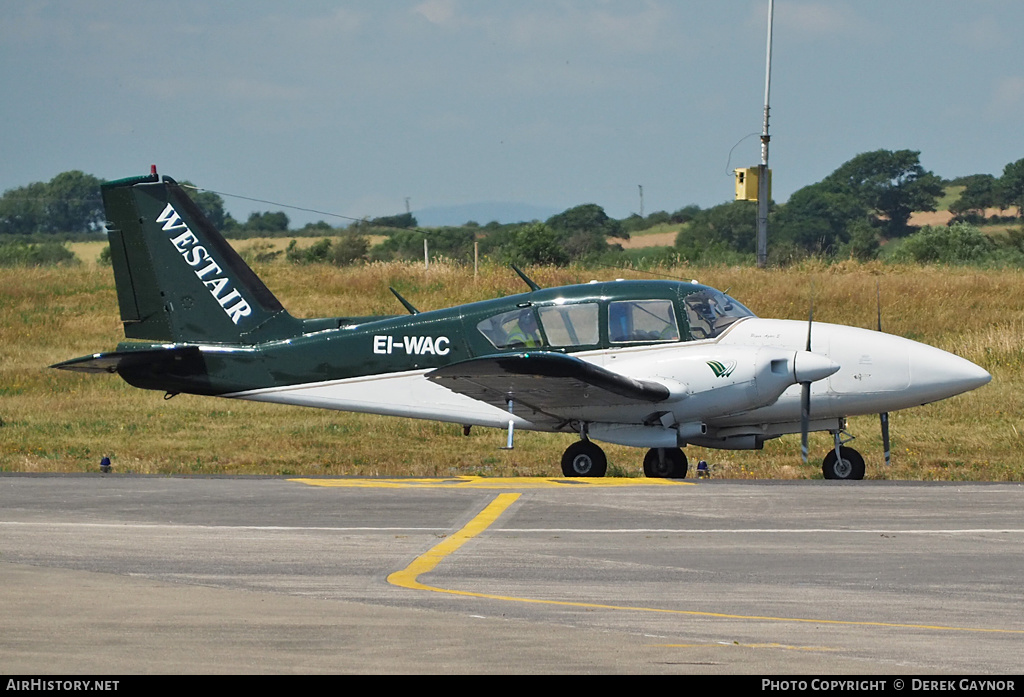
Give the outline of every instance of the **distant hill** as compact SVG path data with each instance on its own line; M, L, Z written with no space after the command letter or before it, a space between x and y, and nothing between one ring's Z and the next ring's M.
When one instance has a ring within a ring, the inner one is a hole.
M553 208L520 203L504 202L482 202L460 205L430 207L412 211L418 223L422 227L460 226L471 220L482 225L495 221L503 224L525 222L536 220L546 220L561 211Z

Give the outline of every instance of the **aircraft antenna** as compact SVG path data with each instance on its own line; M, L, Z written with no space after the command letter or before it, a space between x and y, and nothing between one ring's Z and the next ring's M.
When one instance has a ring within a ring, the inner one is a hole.
M419 314L419 310L410 303L393 287L389 286L389 289L394 295L402 304L407 310L410 314L414 315Z
M541 287L524 273L523 271L514 264L510 264L511 267L524 282L530 287L532 291L536 291L541 290Z

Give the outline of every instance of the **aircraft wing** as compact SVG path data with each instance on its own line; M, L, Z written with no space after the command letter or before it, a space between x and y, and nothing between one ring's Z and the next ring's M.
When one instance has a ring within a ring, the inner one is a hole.
M658 403L670 397L669 389L660 383L634 379L565 354L549 352L520 352L471 359L439 368L425 374L428 379L453 391L504 409L511 398L515 405L524 405L558 420L564 419L567 411L585 407L608 407Z

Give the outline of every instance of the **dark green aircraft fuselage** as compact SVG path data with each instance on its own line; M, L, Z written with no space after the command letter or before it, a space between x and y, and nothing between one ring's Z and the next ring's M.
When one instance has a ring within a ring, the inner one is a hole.
M597 336L578 338L568 346L558 346L559 341L546 335L543 323L537 328L542 341L535 348L565 353L606 349L624 345L610 341L608 303L612 301L669 300L683 341L691 339L686 312L682 311L682 299L707 287L696 284L671 281L616 281L551 288L412 315L358 318L330 318L303 321L305 332L295 336L248 345L208 343L173 345L182 349L162 361L120 365L118 371L126 381L137 387L164 391L213 395L410 371L423 371L478 357L522 352L523 345L496 347L477 326L486 319L526 310L531 314L586 305L597 306ZM169 344L132 341L119 344L118 352L164 350ZM666 342L634 340L628 346Z

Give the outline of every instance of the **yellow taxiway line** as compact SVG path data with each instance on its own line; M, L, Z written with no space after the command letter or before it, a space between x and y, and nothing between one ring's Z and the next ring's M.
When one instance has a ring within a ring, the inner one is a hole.
M741 615L725 613L604 604L517 597L441 588L420 583L418 577L431 571L445 558L456 551L468 541L485 531L520 497L520 493L502 493L490 502L482 511L461 529L417 558L404 569L390 574L387 579L390 584L405 588L454 595L512 602L622 611L643 612L724 619L823 624L821 625L874 627L981 633L1024 634L1024 630L1017 630L920 624L786 617Z

